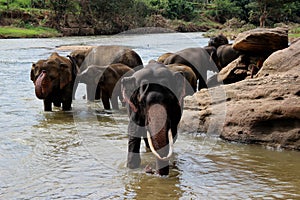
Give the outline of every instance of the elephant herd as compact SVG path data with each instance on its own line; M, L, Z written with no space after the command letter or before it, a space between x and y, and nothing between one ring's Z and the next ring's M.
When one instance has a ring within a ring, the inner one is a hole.
M44 101L44 111L52 111L52 105L60 107L65 111L70 110L78 84L86 83L87 99L91 101L101 99L105 109L119 110L118 98L127 108L129 118L128 131L128 146L127 167L136 168L141 165L140 150L141 138L143 138L146 145L156 157L156 171L148 168L147 172L153 172L163 175L169 175L169 159L172 154L173 145L177 137L177 127L181 118L183 106L183 98L187 95L191 95L196 91L207 87L207 70L217 72L228 62L226 58L232 56L227 48L228 40L222 35L210 40L209 45L203 48L187 48L174 53L167 53L161 56L156 60L152 60L144 66L140 56L132 49L122 46L100 46L83 50L76 50L70 53L67 57L61 56L56 52L51 54L49 58L38 61L32 64L30 79L34 82L36 96ZM220 45L226 45L219 51Z

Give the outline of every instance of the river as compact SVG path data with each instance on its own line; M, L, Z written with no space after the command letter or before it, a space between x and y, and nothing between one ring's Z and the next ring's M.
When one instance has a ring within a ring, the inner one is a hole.
M38 39L0 39L0 199L300 199L300 152L272 149L259 146L224 142L217 137L208 137L204 134L198 133L191 134L180 133L177 141L174 146L175 153L171 160L170 173L168 177L145 174L143 168L148 164L154 163L156 158L150 153L146 153L142 146L142 167L133 171L126 168L127 142L126 130L128 121L125 109L117 113L109 114L98 112L102 107L102 103L88 103L82 97L84 93L84 86L80 85L72 111L63 112L56 108L53 112L43 112L43 102L35 97L34 86L30 79L30 70L32 62L46 58L60 46L65 45L104 45L115 44L128 46L132 48L141 56L144 63L156 58L163 53L177 51L187 47L204 47L209 40L202 37L202 33L161 33L159 34L125 35L86 37L73 37ZM58 51L62 55L68 55L69 51Z

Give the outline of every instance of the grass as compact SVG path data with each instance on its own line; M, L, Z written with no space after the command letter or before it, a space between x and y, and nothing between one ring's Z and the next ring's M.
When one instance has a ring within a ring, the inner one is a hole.
M60 36L60 34L57 30L49 28L43 27L37 27L21 28L6 26L2 27L0 27L0 38L34 38L41 37L39 38L46 37L56 37Z

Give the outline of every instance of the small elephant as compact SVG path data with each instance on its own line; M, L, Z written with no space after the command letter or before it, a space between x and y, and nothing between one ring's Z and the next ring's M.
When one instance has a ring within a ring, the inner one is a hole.
M141 137L147 137L151 151L156 157L156 165L157 173L161 175L169 175L169 159L172 154L173 144L177 137L177 127L182 115L182 106L180 103L185 95L184 90L185 84L185 80L181 73L175 73L169 70L164 64L156 62L151 62L142 69L136 72L131 77L124 77L121 82L123 97L128 106L128 112L130 120L128 127L128 149L127 166L130 168L136 168L140 166L141 159L139 154L140 150Z
M66 111L71 110L72 98L72 94L74 82L76 77L77 71L76 67L73 65L72 61L65 57L60 56L58 53L54 52L48 59L44 60L40 60L32 64L31 73L31 79L35 86L35 93L38 98L44 100L44 111L52 111L52 102L55 106L60 107L62 103L62 109Z
M196 75L190 67L186 65L182 64L169 64L171 65L166 65L171 71L176 72L181 72L182 74L188 82L190 84L186 84L186 89L185 87L186 95L190 95L195 94L193 93L197 91L197 77Z
M232 48L232 44L224 44L226 45L222 45L217 48L217 56L219 60L221 68L221 69L225 67L230 63L239 57L240 53L236 50Z
M170 56L165 59L164 64L167 65L176 63L179 64L183 64L188 66L192 68L192 69L196 75L199 82L198 85L198 90L202 89L203 88L207 88L206 82L207 78L207 71L209 70L213 71L218 72L218 69L216 65L208 53L204 48L199 47L197 48L187 48L177 52Z
M139 55L133 50L129 48L122 46L110 45L112 46L100 46L92 48L85 50L77 50L70 53L70 58L76 62L81 72L85 70L88 66L92 65L105 66L116 63L121 63L128 66L136 71L143 68L143 64L141 59ZM95 96L89 96L89 94L87 91L87 100L93 101ZM74 93L75 93L78 85L75 83L74 89ZM87 85L87 90L90 90L89 85Z
M222 34L220 34L214 37L211 37L209 41L208 42L208 46L213 46L217 49L218 47L222 45L229 44L228 39Z
M115 63L117 64L112 64L105 66L91 65L81 73L77 75L76 81L78 81L89 85L89 88L87 89L88 95L95 96L96 91L103 102L104 109L109 110L110 108L110 99L111 101L112 107L115 111L119 109L118 100L118 96L122 102L121 90L119 80L124 76L131 76L135 71L126 65L119 63Z

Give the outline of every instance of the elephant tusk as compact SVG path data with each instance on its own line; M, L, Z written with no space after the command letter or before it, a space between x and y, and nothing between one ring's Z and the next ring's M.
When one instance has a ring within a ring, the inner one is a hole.
M150 148L153 154L160 160L165 161L170 160L168 159L172 156L173 150L173 139L172 135L171 130L168 131L169 145L169 152L167 156L162 158L157 152L154 148L149 131L147 131L147 136Z

